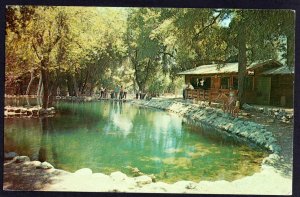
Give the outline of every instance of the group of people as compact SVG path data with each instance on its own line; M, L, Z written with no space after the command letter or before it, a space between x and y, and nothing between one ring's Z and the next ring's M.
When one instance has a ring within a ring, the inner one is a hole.
M106 88L101 87L100 92L100 98L102 98L103 100L103 98L107 99L109 95L108 94L110 91L110 98L115 99L121 99L119 100L126 99L127 97L127 89L123 86L116 85L114 89L115 90L109 90Z

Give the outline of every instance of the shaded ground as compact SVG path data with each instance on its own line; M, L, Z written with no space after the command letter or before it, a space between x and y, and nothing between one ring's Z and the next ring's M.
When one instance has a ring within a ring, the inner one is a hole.
M264 125L267 130L272 132L274 136L277 140L277 143L281 146L282 150L281 150L280 154L283 158L283 160L281 160L273 165L276 169L280 170L283 174L288 175L290 176L292 172L293 154L293 123L285 123L279 120L273 118L265 114L259 112L251 111L252 112L246 111L251 114L251 117L247 118L248 119L254 122Z
M52 178L56 177L56 176L65 174L67 172L61 171L63 170L47 169L37 169L37 164L41 163L39 162L26 162L18 163L10 161L8 161L8 160L4 162L4 166L3 172L4 170L3 179L3 189L6 190L12 190L31 191L40 190L54 183L54 181Z

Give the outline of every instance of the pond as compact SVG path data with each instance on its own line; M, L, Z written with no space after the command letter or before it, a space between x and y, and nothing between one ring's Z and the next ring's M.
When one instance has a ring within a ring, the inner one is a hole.
M267 153L238 141L234 138L222 136L212 128L204 127L196 127L186 123L179 116L155 109L143 108L127 103L112 101L100 101L83 103L59 102L55 105L57 113L54 117L29 119L30 118L5 118L4 123L4 152L14 151L21 155L27 155L33 160L48 161L57 168L73 172L81 168L89 168L96 172L100 172L108 174L115 171L121 171L132 177L132 168L138 168L142 173L155 175L158 180L171 183L181 180L189 180L198 182L202 180L212 181L217 180L234 180L260 171L261 162Z

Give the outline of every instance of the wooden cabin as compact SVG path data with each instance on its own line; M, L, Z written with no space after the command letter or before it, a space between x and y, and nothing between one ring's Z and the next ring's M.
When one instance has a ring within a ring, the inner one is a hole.
M247 66L246 75L244 84L245 96L245 102L250 104L292 107L293 105L293 91L294 71L289 69L287 66L283 66L279 61L272 60L255 62ZM238 85L238 63L227 63L220 65L216 64L204 65L185 71L178 73L180 75L184 75L186 84L190 83L194 88L194 90L187 90L187 97L191 99L206 100L213 100L222 92L229 95L229 88L232 87L237 93Z

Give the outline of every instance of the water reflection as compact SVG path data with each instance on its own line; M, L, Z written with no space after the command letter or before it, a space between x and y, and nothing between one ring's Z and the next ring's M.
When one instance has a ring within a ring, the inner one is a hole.
M155 174L159 180L170 182L185 179L197 181L202 180L216 180L221 179L232 180L255 172L259 170L264 153L250 148L232 140L221 138L210 129L203 129L184 124L180 117L156 110L139 108L128 103L112 102L78 103L58 103L56 107L58 112L55 117L28 120L24 118L5 119L4 138L6 152L13 151L25 155L29 155L33 160L48 161L58 168L74 171L84 167L89 167L95 172L101 172L108 173L119 170L129 174L128 166L139 168L144 173Z
M123 102L121 101L117 102L112 102L113 107L114 109L112 113L111 112L111 117L112 121L117 128L126 136L131 132L133 125L133 124L130 118L128 117L127 117L126 113L123 113Z

